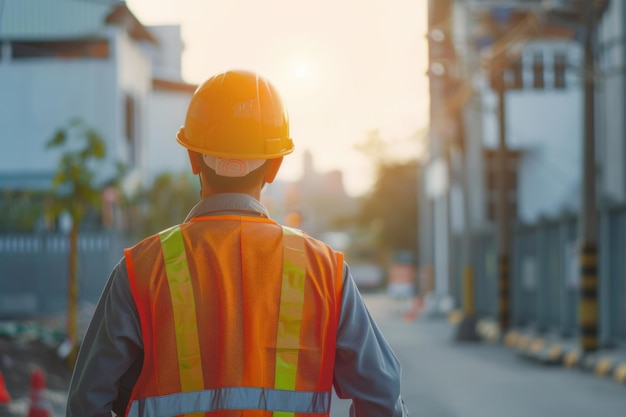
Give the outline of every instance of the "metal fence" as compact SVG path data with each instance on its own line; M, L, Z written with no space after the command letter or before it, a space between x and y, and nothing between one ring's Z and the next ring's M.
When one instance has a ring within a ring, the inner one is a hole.
M62 313L66 311L69 251L69 239L67 235L59 234L0 234L0 318L15 318ZM95 303L98 299L111 270L121 258L123 249L127 243L126 239L118 233L113 232L81 233L78 239L78 267L79 301Z
M605 337L601 339L606 343L626 343L626 207L620 206L606 209L601 220L600 275L600 292L601 334Z
M544 220L530 226L520 226L515 229L512 241L512 312L512 323L517 326L532 325L539 331L556 330L564 336L573 336L577 330L578 292L578 256L576 242L576 219L571 216L565 216L559 219Z
M475 233L470 237L471 253L471 264L473 269L474 285L474 305L476 314L480 317L495 317L497 313L497 264L495 234L485 231L480 233ZM463 284L462 283L462 250L463 238L457 236L452 238L451 252L451 274L450 291L456 305L461 306Z
M544 219L531 225L519 225L513 228L510 247L511 265L510 274L511 324L517 327L531 327L540 332L557 332L564 337L574 337L578 335L579 279L577 236L577 217L569 214L553 219ZM599 248L599 268L600 342L606 345L626 344L626 206L604 208L600 213ZM476 314L480 317L497 318L497 249L494 231L475 234L471 237L472 265L474 272L474 290ZM462 237L453 237L452 294L459 306L462 295L460 256Z

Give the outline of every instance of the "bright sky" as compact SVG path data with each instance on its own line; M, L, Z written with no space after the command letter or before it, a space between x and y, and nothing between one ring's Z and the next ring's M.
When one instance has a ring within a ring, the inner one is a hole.
M427 61L426 29L428 0L319 0L313 1L283 0L127 0L127 5L144 25L180 24L185 47L182 64L184 81L198 84L216 73L233 68L254 70L265 76L278 88L288 109L296 151L285 159L278 179L295 180L301 176L302 154L306 148L313 153L315 169L321 172L336 169L343 170L346 190L353 195L363 194L372 184L374 173L367 158L354 148L355 143L362 142L372 130L379 129L382 137L395 143L408 139L426 127L428 116L428 86L425 74ZM406 147L404 154L418 153L413 147Z

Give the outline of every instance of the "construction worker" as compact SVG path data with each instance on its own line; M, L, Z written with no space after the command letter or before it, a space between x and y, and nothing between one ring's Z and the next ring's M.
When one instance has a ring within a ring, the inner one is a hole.
M301 231L275 223L259 200L264 185L273 181L284 157L293 151L287 114L276 89L263 77L248 71L228 71L210 78L198 87L190 101L184 125L177 134L177 141L188 150L192 171L200 177L202 199L192 210L184 222L145 239L125 251L124 257L112 272L84 338L72 379L66 408L68 417L110 416L111 411L132 417L193 415L240 416L276 416L329 415L333 385L339 398L352 399L351 416L409 416L400 393L401 366L368 312L341 253Z

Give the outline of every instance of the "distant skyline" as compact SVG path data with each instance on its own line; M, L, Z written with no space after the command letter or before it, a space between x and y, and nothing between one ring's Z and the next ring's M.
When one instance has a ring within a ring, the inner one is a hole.
M234 68L249 69L263 74L277 86L288 108L296 151L286 157L278 179L295 180L301 176L304 150L312 151L317 171L342 170L347 191L353 195L363 194L372 184L374 173L367 158L353 147L366 139L370 131L378 129L384 139L402 141L425 129L428 119L428 87L426 75L427 53L426 34L427 0L391 0L387 2L371 0L357 0L304 2L281 0L232 0L219 2L210 0L126 0L127 5L144 25L180 24L184 46L182 68L184 81L197 84L215 73ZM407 147L402 153L406 158L416 153L415 147Z

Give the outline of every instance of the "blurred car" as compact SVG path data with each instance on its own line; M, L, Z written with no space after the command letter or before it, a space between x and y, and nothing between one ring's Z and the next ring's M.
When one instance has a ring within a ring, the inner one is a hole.
M373 241L372 235L360 233L349 233L342 231L333 231L322 234L322 240L330 245L335 249L344 252L345 258L350 268L351 274L357 286L361 290L375 290L384 288L386 280L385 269L382 265L380 252L376 247Z
M349 263L351 274L357 286L361 290L375 290L380 289L384 286L385 280L385 276L384 269L378 264L373 262L355 261L356 262Z

